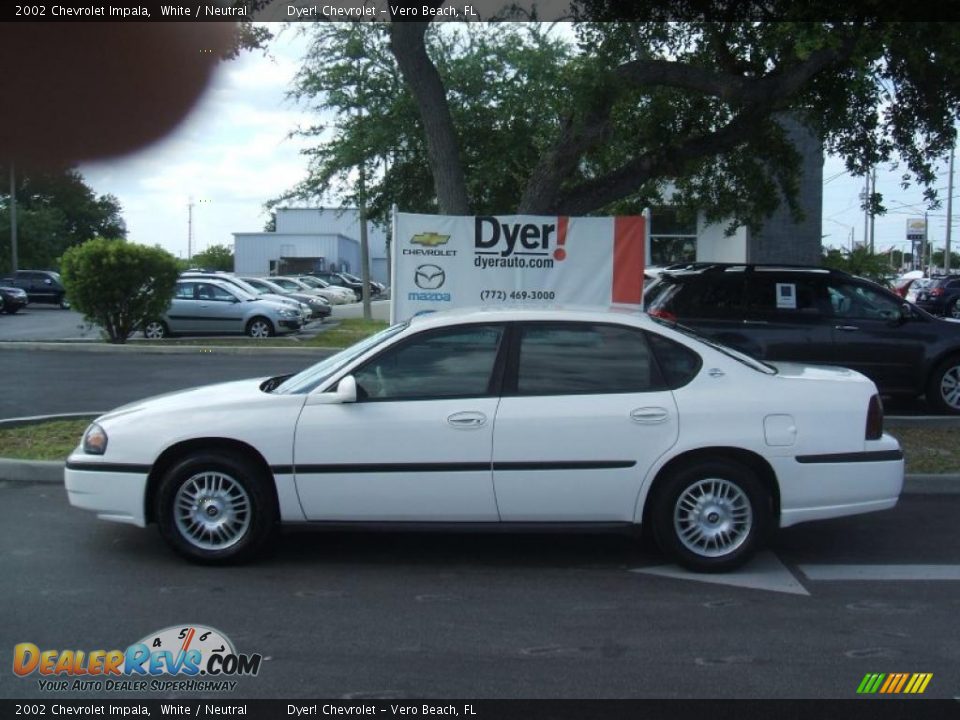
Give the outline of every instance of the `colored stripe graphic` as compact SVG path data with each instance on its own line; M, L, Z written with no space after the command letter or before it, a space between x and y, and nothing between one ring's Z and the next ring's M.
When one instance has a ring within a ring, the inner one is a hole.
M933 677L933 673L867 673L863 678L857 689L857 694L923 694Z
M614 218L614 238L612 302L619 303L640 304L642 300L643 280L643 268L645 260L645 219L641 216L624 216Z

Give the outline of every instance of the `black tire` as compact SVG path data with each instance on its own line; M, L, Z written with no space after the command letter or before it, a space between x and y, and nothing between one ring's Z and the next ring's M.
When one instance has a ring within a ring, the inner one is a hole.
M692 571L708 573L731 571L744 564L766 540L773 515L769 493L751 469L734 461L721 459L694 463L679 468L656 489L650 516L654 536L660 548L680 565ZM717 547L710 548L711 538Z
M947 317L960 320L960 296L951 302L946 309L944 316Z
M155 501L155 515L163 538L179 554L192 561L204 564L230 564L248 560L264 548L274 531L278 520L274 502L266 484L271 480L258 471L230 457L216 453L200 452L187 457L171 468L162 479ZM191 499L198 501L191 506Z
M956 415L960 414L960 354L946 359L937 366L932 373L927 385L926 398L931 407L941 414Z
M166 323L160 320L154 320L144 323L142 330L146 339L162 339L170 336L169 328Z
M60 296L58 302L60 309L70 309L71 305L69 300L64 296Z
M258 316L251 319L248 323L246 329L246 334L251 337L260 338L274 336L275 332L272 322L266 317Z
M17 307L6 307L2 310L7 314L12 315L16 313L21 308Z

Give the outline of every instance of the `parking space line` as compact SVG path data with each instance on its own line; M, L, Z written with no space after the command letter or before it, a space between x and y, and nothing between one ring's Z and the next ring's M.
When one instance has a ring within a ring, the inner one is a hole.
M944 565L922 564L880 565L876 564L864 565L845 564L847 565L799 565L799 569L808 580L815 581L960 581L960 565Z

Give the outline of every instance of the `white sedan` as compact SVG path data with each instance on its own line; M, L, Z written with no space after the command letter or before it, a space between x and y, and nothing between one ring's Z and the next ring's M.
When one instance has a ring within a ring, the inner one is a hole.
M759 361L632 310L475 310L424 315L391 327L295 375L226 383L169 394L122 407L95 420L66 464L65 481L71 504L112 520L143 526L155 522L174 550L198 562L243 560L262 547L280 523L417 525L635 528L648 523L660 547L678 563L697 571L724 571L743 564L774 528L894 507L903 483L903 456L896 440L882 432L882 409L873 382L851 370Z

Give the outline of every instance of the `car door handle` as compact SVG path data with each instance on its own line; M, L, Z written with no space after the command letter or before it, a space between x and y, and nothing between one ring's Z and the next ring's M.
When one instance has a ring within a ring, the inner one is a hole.
M837 330L847 332L858 331L860 327L848 325L839 325L834 327Z
M450 426L460 429L470 429L482 427L486 424L487 417L482 412L468 411L463 411L448 416L447 421Z
M665 422L669 419L669 414L666 409L657 407L644 407L635 409L630 412L630 416L631 420L639 424L660 424Z

